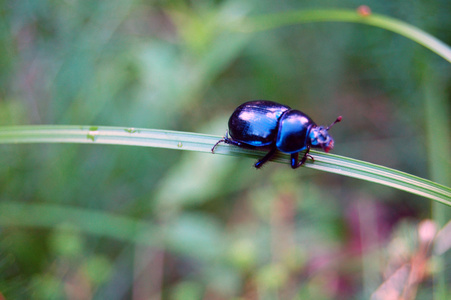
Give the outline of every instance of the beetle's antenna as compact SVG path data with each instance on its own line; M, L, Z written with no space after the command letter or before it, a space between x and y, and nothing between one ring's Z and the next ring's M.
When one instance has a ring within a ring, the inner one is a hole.
M338 118L330 125L325 129L328 130L335 124L341 121L342 120L342 116L338 116L340 117L336 117Z

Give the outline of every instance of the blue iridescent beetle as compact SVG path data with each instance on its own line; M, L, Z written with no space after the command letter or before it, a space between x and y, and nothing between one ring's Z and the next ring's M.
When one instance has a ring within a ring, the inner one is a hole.
M336 123L341 121L342 117L340 116L328 127L319 126L307 115L300 111L291 109L289 106L283 105L275 102L263 100L245 102L235 109L229 120L228 125L229 129L224 138L218 141L211 150L213 152L217 145L222 142L242 147L251 148L267 148L271 150L261 159L256 162L255 167L259 168L271 158L277 150L282 152L291 154L291 167L294 169L303 165L309 156L312 160L314 158L309 154L310 148L322 148L325 152L329 152L334 146L334 139L329 135L328 130ZM305 150L303 157L299 161L299 152Z

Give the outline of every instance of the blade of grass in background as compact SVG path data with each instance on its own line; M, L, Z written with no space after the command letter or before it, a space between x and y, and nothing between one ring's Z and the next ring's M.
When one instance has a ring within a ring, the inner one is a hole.
M277 28L282 26L316 22L346 22L359 23L381 28L397 33L418 43L429 49L450 62L451 62L451 48L441 41L431 35L416 27L396 19L378 14L363 15L356 10L302 10L298 11L294 11L264 15L250 18L235 26L236 30L250 32L267 30Z
M210 152L212 146L221 138L217 136L182 132L136 128L80 126L19 126L0 128L0 144L27 143L73 143L98 144L131 145L206 152ZM310 162L305 165L307 167L373 182L396 188L404 191L431 199L447 205L451 207L451 188L396 170L357 160L336 155L328 154L317 151L311 151L315 158L315 163ZM216 148L215 153L220 154L251 157L257 158L263 155L264 151L245 149L229 145L221 144ZM279 162L288 163L288 155L280 153L272 160Z
M122 216L100 211L75 207L70 207L66 205L21 203L15 202L2 202L0 205L0 226L12 226L42 228L53 228L59 224L71 224L84 231L93 235L103 236L129 242L149 245L158 240L152 228L150 223Z
M440 80L435 71L426 64L423 71L423 96L425 112L426 143L430 175L433 180L443 182L450 182L451 178L449 159L451 141L450 139L451 133L449 129L449 109L444 90L445 85L440 83ZM440 299L446 299L447 289L448 291L446 280L445 269L441 268L439 276L435 276L434 293L435 298ZM445 209L438 203L434 203L432 207L433 217L440 227L444 226L450 219L450 211Z

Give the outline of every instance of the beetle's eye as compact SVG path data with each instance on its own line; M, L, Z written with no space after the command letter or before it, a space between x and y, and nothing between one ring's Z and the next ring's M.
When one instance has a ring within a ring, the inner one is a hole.
M320 144L321 143L327 141L327 140L329 137L329 135L327 131L324 127L318 127L318 129L316 133L316 138Z
M323 127L315 127L317 128L313 128L310 133L310 142L312 146L320 146L326 144L328 144L330 140L330 137L327 131L328 130Z
M328 133L326 128L320 127L319 130L318 141L320 144L327 143L330 138L329 134Z

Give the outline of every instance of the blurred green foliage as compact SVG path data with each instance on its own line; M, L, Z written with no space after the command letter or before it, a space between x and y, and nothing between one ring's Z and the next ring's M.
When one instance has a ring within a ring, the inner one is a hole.
M356 180L305 169L293 171L287 165L269 164L262 170L253 170L251 160L150 148L89 145L1 145L0 150L0 202L37 206L36 213L49 215L46 225L16 219L12 225L0 220L0 294L9 299L201 299L332 299L367 298L387 277L390 258L398 253L383 248L394 240L407 247L405 257L415 253L400 226L414 230L419 220L431 217L431 202L407 193ZM418 44L387 31L359 24L319 23L290 26L252 34L227 31L227 25L248 16L302 9L329 8L355 9L363 3L356 1L220 1L22 1L0 0L0 125L53 124L129 126L224 134L228 117L236 106L250 99L274 100L307 112L318 124L328 124L341 114L344 121L334 128L335 153L381 164L450 185L449 108L451 74L449 63ZM372 11L399 19L425 30L450 45L451 38L450 2L445 0L422 1L384 1L371 4ZM449 252L444 254L440 278L449 283L451 264ZM441 227L450 217L450 210L439 205ZM418 291L421 296L432 292L431 278ZM123 238L141 232L141 238Z

